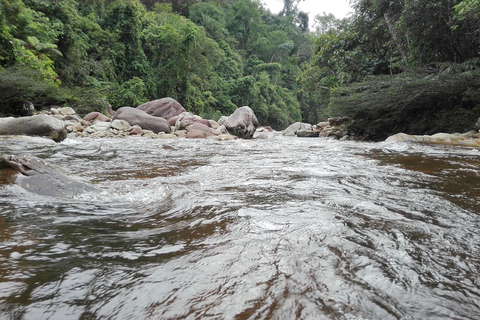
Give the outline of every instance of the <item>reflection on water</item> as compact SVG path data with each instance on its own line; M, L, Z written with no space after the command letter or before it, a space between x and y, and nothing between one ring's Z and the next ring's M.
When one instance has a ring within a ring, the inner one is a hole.
M480 163L478 150L447 147L395 144L342 142L320 139L301 139L277 137L271 140L218 142L201 140L91 139L68 140L55 146L43 146L29 142L7 143L0 141L0 152L34 154L95 184L99 192L80 194L71 200L33 195L12 184L0 185L0 318L26 319L383 319L477 319L480 311L479 229Z

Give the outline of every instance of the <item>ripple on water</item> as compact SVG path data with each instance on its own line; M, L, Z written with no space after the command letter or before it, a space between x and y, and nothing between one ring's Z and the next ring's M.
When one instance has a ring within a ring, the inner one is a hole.
M479 168L478 150L405 144L339 142L321 139L291 139L277 137L271 140L235 141L220 143L214 141L123 139L70 139L52 147L20 141L17 145L0 145L1 152L30 152L93 182L100 192L81 194L70 200L35 196L22 192L13 185L0 188L0 316L29 319L59 318L156 319L337 319L476 319L480 310L479 253L480 237L478 233Z

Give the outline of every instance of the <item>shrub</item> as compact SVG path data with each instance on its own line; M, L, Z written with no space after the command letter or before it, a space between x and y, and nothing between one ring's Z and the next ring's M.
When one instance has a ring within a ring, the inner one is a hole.
M330 116L348 116L355 120L350 128L351 134L369 140L382 140L390 135L400 132L411 134L432 134L438 132L460 132L470 130L480 115L480 74L469 72L454 73L444 72L438 72L433 74L421 73L412 73L399 76L376 76L359 83L355 83L333 91L329 107Z
M60 88L51 81L45 81L43 75L40 71L20 66L15 66L6 69L0 70L0 115L4 116L13 115L24 115L23 105L27 103L32 103L38 111L45 107L56 104L63 104L74 99L66 90Z

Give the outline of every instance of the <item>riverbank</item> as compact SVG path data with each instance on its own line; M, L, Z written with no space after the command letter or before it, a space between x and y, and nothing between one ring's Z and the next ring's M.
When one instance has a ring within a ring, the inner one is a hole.
M147 115L144 111L128 108L149 117L148 121L161 121L166 124L158 130L154 129L159 126L149 126L155 130L150 130L135 118L133 125L131 118L119 119L111 109L108 115L95 112L91 113L82 118L71 107L53 107L47 110L43 110L34 116L42 119L40 125L32 120L20 121L30 117L16 118L0 118L0 134L5 134L2 130L2 124L12 120L19 121L19 125L15 124L16 130L8 134L24 134L34 136L48 136L58 142L67 137L74 138L92 138L141 137L153 139L203 138L222 141L239 139L238 134L232 134L232 129L226 126L229 117L223 117L218 121L205 119L180 109L175 116L166 119ZM257 127L252 124L249 137L257 139L267 139L278 134L289 137L310 138L316 138L320 137L337 139L341 141L352 140L356 141L364 139L353 134L350 128L356 123L345 117L338 117L313 125L308 123L296 122L282 131L276 131L269 127ZM480 147L480 132L475 129L464 133L439 133L432 135L411 135L400 133L388 137L385 141L390 142L407 142L475 147ZM246 117L241 117L241 123L247 123ZM480 127L480 121L476 121L476 127ZM248 108L251 115L255 116L247 106L242 108ZM45 129L49 125L51 133ZM171 113L171 109L166 110Z

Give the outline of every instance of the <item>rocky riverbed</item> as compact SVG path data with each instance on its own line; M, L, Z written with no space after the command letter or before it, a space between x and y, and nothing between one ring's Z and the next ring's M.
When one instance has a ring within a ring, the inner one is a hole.
M57 142L69 137L113 138L118 137L142 137L154 139L199 138L211 139L220 141L233 140L240 138L259 138L263 139L271 137L278 133L270 127L259 127L258 121L252 109L246 106L239 108L229 117L221 117L218 121L202 118L186 111L178 102L171 98L163 98L146 103L136 108L122 107L115 112L109 108L106 114L91 112L82 118L71 107L54 107L41 111L37 114L29 117L13 118L0 118L0 134L40 136L46 136ZM350 132L349 128L352 124L350 118L331 118L315 125L307 123L297 122L291 125L281 132L284 136L307 138L328 137L343 141L348 140L362 140ZM411 135L400 133L389 137L386 141L455 145L461 146L480 147L480 134L476 129L463 133L440 133L433 135ZM476 128L480 128L480 121L477 121Z

